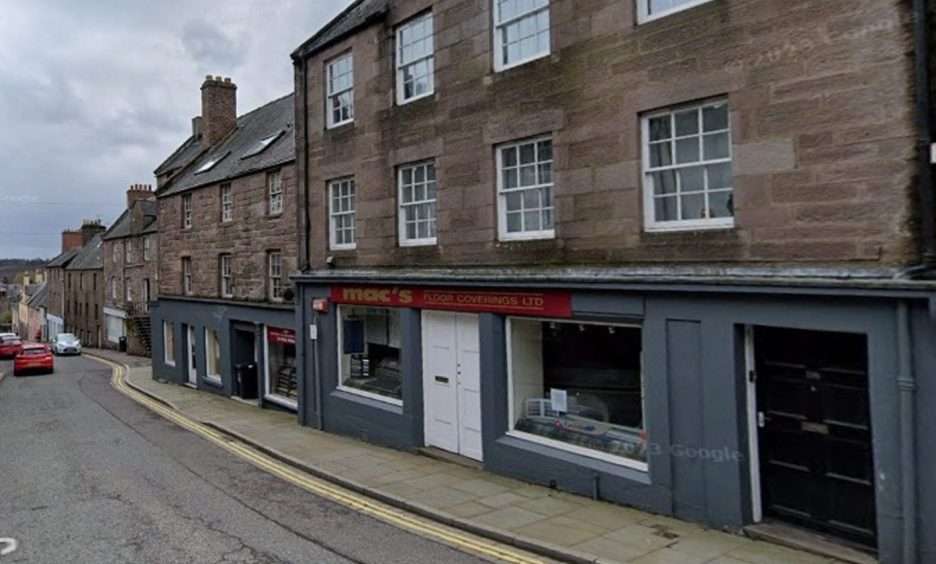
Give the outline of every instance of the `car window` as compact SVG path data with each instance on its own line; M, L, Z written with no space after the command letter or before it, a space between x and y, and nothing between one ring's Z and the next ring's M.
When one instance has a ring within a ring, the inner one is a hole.
M40 356L46 352L43 348L29 348L23 350L21 354L25 356Z

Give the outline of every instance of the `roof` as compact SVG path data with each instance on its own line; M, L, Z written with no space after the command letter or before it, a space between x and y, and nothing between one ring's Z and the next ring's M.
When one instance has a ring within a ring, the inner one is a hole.
M223 141L205 153L189 167L162 193L158 193L157 198L176 194L202 186L234 178L290 162L295 161L295 111L293 94L289 94L239 117L235 131ZM279 132L283 133L261 152L242 158L262 140ZM200 169L213 160L217 161L215 165L199 174Z
M388 0L358 0L350 6L318 31L291 54L294 60L306 58L343 38L360 28L378 19L382 19L388 11Z
M63 252L46 264L47 268L61 268L66 267L69 263L79 252L80 248L73 248Z
M168 172L183 169L202 153L204 149L201 139L191 136L180 146L161 164L154 170L154 175L158 177Z
M47 290L47 286L44 282L31 298L27 305L31 308L39 309L38 308L46 307Z
M67 270L78 270L99 269L103 268L103 263L101 254L102 240L100 233L94 237L89 243L82 247L78 254L67 267Z
M151 200L138 200L135 205L140 206L142 213L147 220L142 230L137 233L132 232L132 208L126 209L110 228L102 235L102 239L107 240L115 239L147 233L155 231L156 218L158 209L158 202Z

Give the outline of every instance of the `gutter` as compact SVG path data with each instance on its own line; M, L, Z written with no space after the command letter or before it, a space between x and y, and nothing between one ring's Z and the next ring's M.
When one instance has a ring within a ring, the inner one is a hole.
M916 461L915 449L917 444L915 428L916 414L915 406L917 385L913 367L912 351L913 347L908 301L898 302L897 317L899 412L901 487L902 524L902 556L900 560L903 564L915 564L917 560L917 497Z

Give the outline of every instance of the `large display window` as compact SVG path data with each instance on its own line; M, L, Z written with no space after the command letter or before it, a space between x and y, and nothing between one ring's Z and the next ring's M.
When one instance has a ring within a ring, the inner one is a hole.
M343 305L339 308L339 388L396 404L402 404L401 348L401 317L399 309L350 306Z
M605 459L646 470L647 444L644 427L641 355L641 331L639 327L577 322L510 318L508 322L508 343L510 386L511 434L588 456Z
M267 326L264 331L265 340L266 398L296 409L298 402L298 394L296 356L296 334L292 329Z

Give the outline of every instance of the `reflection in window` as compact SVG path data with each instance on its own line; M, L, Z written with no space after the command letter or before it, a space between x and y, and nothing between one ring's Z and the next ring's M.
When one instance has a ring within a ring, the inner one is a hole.
M401 330L400 311L396 309L340 306L340 386L397 400L402 400L401 355Z
M294 330L285 328L267 327L266 332L268 393L294 402L298 400L297 372L296 367L296 338Z

